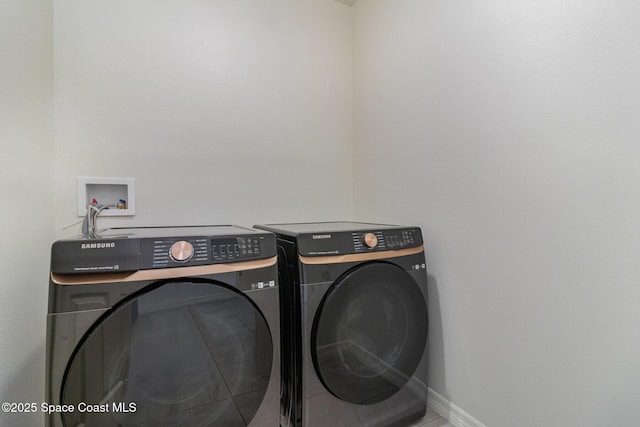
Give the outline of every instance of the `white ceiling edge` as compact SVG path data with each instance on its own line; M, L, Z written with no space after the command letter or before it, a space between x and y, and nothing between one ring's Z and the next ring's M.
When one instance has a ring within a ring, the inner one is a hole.
M357 0L334 0L334 1L351 6L354 6L356 4Z

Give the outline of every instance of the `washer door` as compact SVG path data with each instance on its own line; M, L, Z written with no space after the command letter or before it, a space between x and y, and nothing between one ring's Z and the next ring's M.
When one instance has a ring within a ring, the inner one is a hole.
M403 388L414 373L423 356L426 344L428 324L425 298L417 284L407 272L395 265L383 262L372 262L354 268L339 278L328 291L319 307L314 320L311 338L311 352L316 373L326 388L337 397L351 403L364 405L377 403L387 399Z
M243 294L218 282L193 280L152 285L107 312L85 335L70 359L63 380L61 393L63 405L74 405L75 411L62 413L64 425L111 426L129 425L142 426L245 426L250 423L265 395L271 372L273 353L273 344L267 323L258 308Z

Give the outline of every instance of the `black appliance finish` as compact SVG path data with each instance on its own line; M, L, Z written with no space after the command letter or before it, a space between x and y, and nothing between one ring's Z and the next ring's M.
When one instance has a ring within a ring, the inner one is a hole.
M113 228L97 238L59 240L52 245L47 326L47 369L46 400L54 412L46 417L46 426L134 426L272 427L278 425L280 418L280 352L279 307L275 236L271 233L235 226Z
M282 315L283 420L285 425L296 427L404 426L423 417L426 411L427 391L427 358L426 351L428 327L426 267L421 229L413 227L347 222L322 223L257 225L253 227L274 232L277 236Z

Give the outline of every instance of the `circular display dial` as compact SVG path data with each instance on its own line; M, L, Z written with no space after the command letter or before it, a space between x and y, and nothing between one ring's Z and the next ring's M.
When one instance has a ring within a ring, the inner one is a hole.
M364 236L364 241L365 245L369 248L373 248L377 246L378 240L375 234L373 233L366 233Z
M194 249L192 244L186 241L178 241L173 243L170 249L170 254L172 259L177 262L186 262L192 257L194 253Z

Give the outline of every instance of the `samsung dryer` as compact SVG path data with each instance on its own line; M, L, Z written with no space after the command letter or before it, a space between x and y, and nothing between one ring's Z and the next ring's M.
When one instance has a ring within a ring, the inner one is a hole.
M234 426L273 427L279 424L280 367L279 306L275 237L272 233L234 226L207 226L203 227L112 229L100 237L56 241L52 246L47 327L47 363L46 400L51 413L46 417L48 426L186 426L227 427Z
M427 355L426 350L428 329L426 265L421 230L417 227L410 227L348 222L256 225L257 228L274 232L277 236L281 294L283 347L283 409L287 425L299 427L405 426L423 417L426 411L427 393Z

